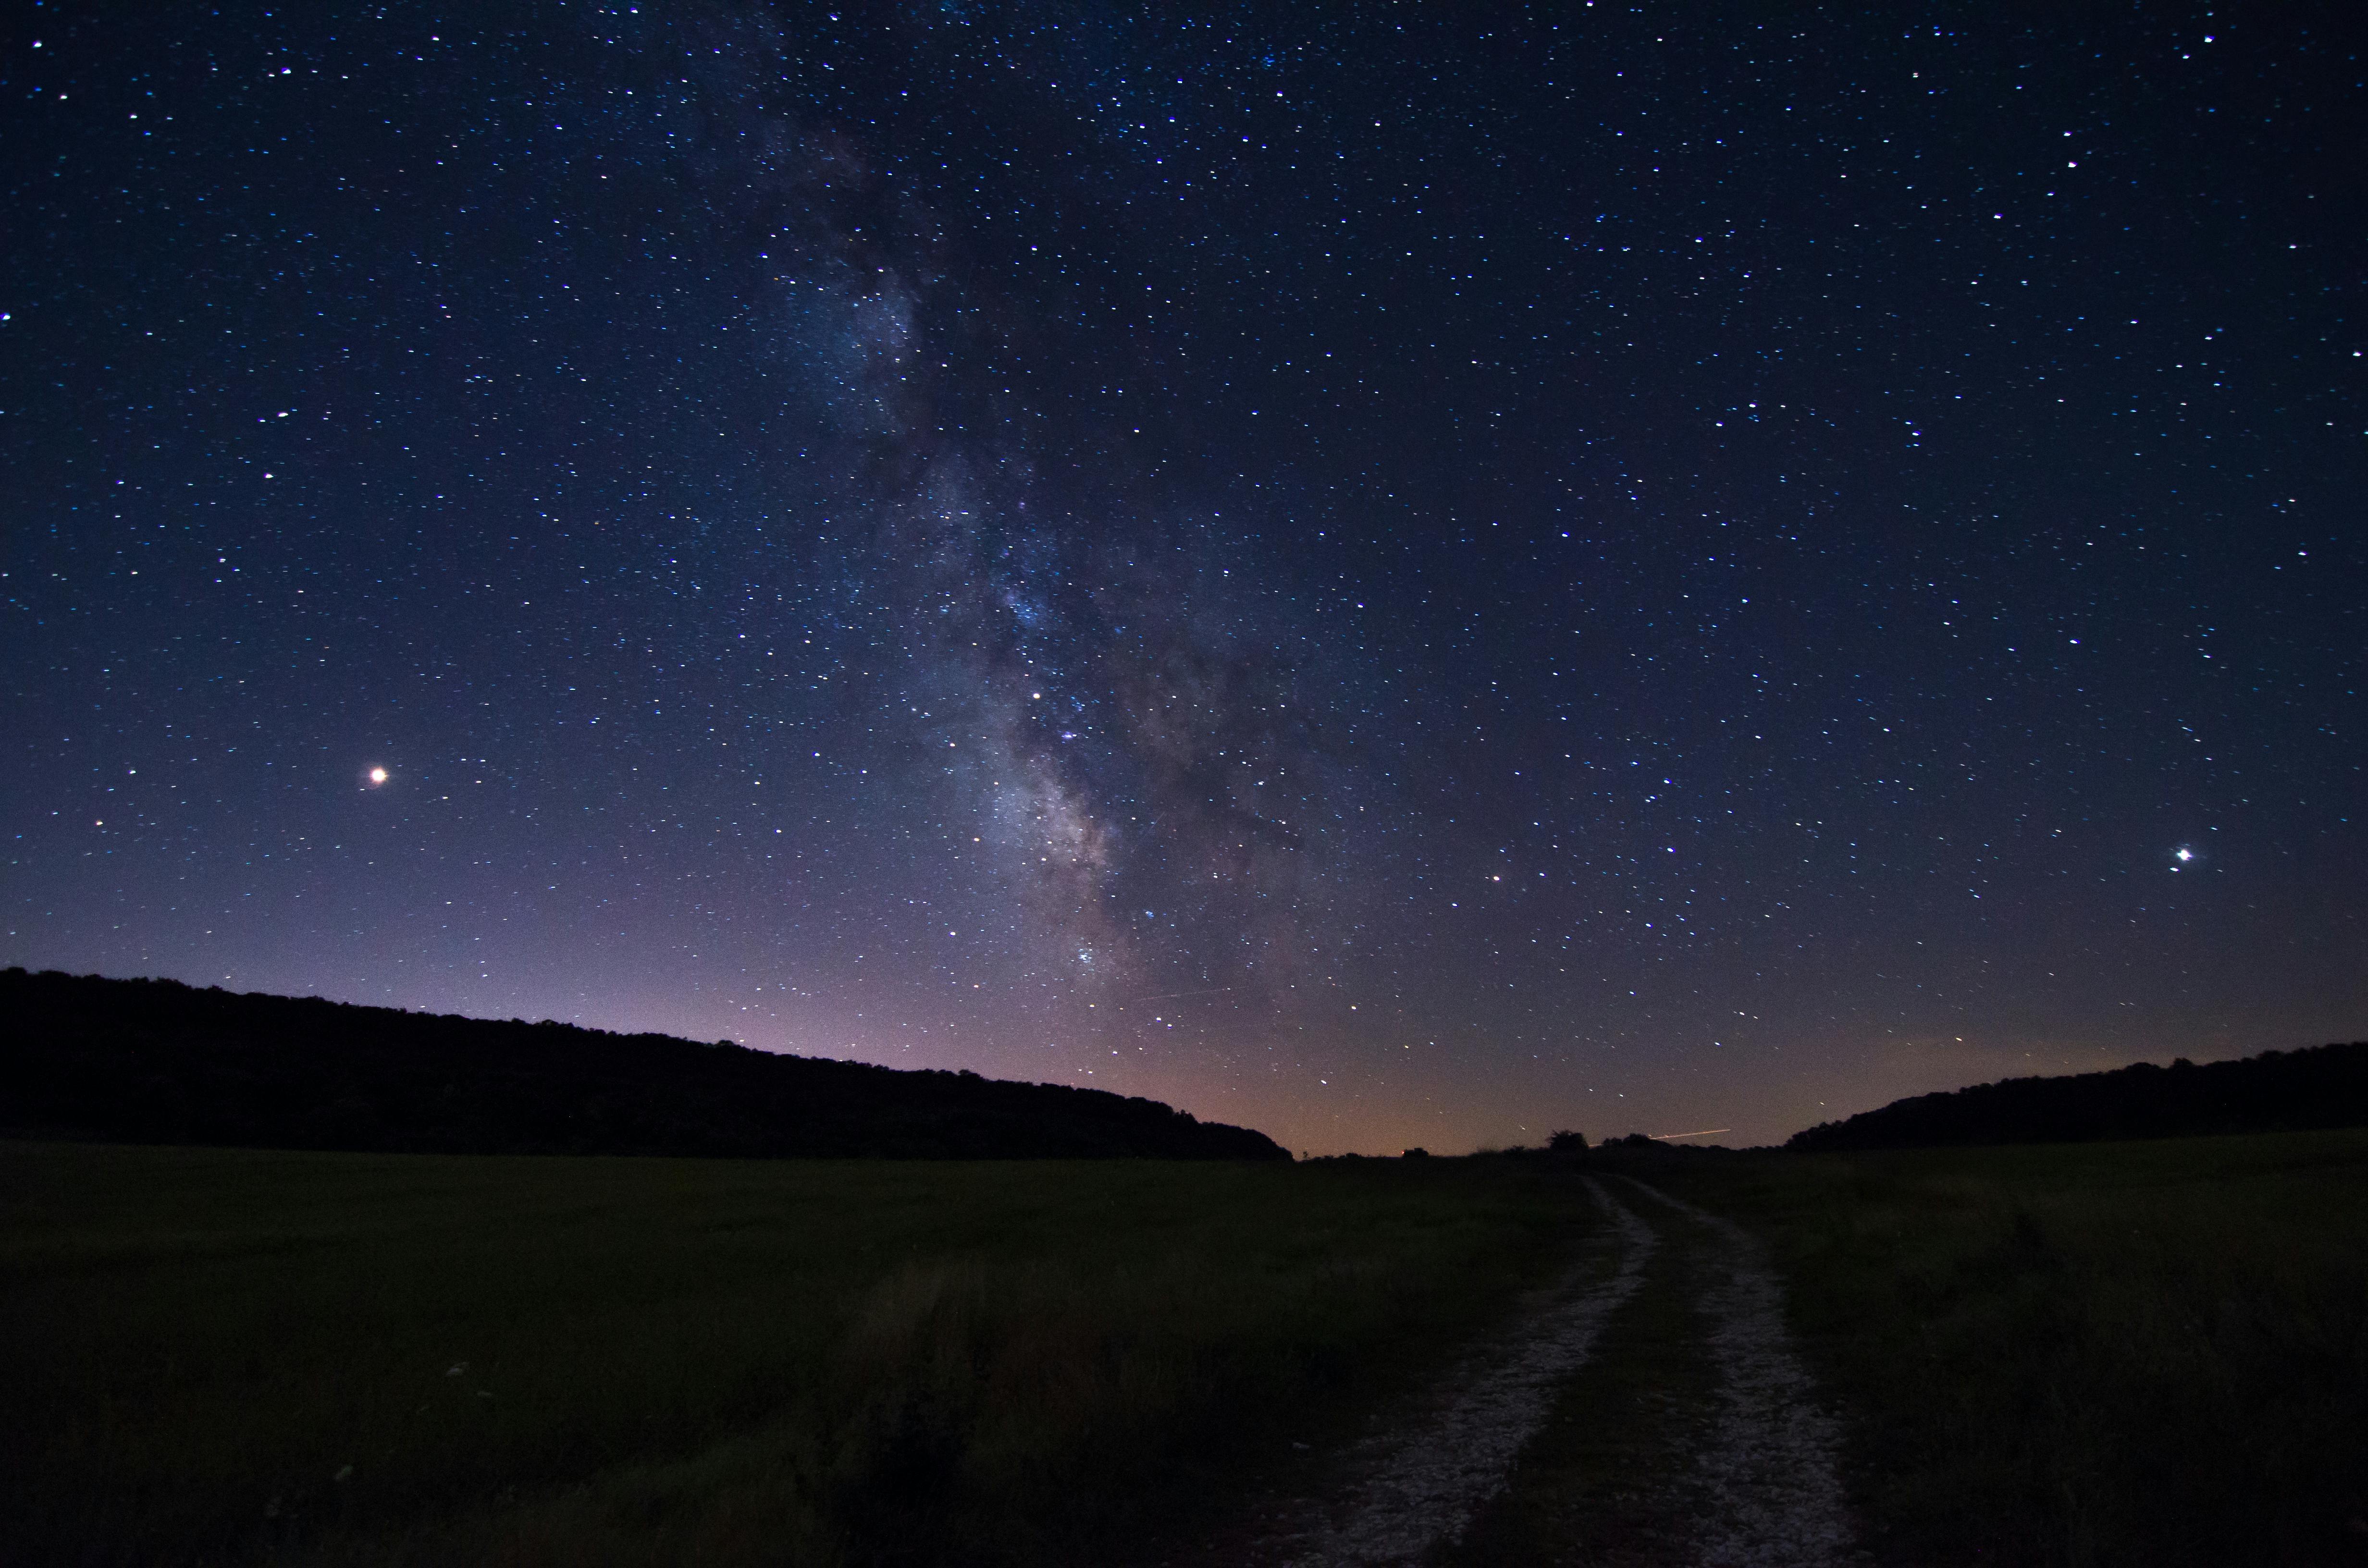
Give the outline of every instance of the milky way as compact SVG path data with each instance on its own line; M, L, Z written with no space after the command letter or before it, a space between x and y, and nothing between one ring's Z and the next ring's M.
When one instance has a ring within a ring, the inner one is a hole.
M547 4L426 11L231 6L129 35L43 6L0 64L12 239L0 264L0 438L6 456L6 961L611 1026L1146 1093L1324 1151L1725 1127L1755 1140L1918 1090L2001 1075L2316 1043L2368 1025L2361 728L2363 204L2351 150L2368 141L2355 22L2165 8L2117 17L1467 7L1332 11Z
M756 84L791 77L779 32L725 28L694 79L734 117L702 176L744 230L743 244L782 247L757 296L815 436L795 462L829 474L835 516L803 573L846 585L825 642L842 669L887 682L886 719L932 767L891 761L892 788L943 858L907 868L976 932L971 941L1030 1010L1064 1002L1122 1013L1129 1000L1234 998L1271 1014L1325 957L1353 942L1357 923L1338 907L1363 835L1353 819L1378 792L1359 752L1358 694L1371 683L1370 661L1325 633L1268 546L1214 509L1180 507L1171 488L1143 484L1126 459L1096 454L1090 481L1045 473L1026 426L1044 412L1006 387L1027 312L981 289L946 237L951 224L854 138L810 132ZM1094 1023L1071 1010L1045 1027L1069 1034Z

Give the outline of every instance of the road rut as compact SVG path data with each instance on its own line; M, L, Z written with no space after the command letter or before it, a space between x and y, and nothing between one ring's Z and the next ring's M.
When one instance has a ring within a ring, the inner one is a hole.
M1858 1561L1850 1516L1836 1468L1842 1438L1841 1422L1825 1407L1783 1323L1782 1286L1758 1241L1738 1226L1640 1182L1623 1181L1622 1190L1646 1199L1642 1213L1591 1176L1585 1185L1608 1222L1597 1246L1554 1287L1530 1301L1512 1329L1468 1350L1434 1386L1373 1433L1336 1455L1323 1494L1268 1501L1260 1520L1195 1560L1255 1568L1366 1568L1457 1563L1473 1521L1520 1482L1518 1464L1593 1355L1620 1355L1620 1313L1660 1261L1681 1265L1696 1284L1691 1324L1715 1371L1715 1393L1689 1417L1679 1472L1636 1477L1636 1485L1656 1489L1672 1528L1656 1560L1706 1568L1818 1568ZM1553 1541L1550 1558L1577 1564L1598 1560L1584 1539Z

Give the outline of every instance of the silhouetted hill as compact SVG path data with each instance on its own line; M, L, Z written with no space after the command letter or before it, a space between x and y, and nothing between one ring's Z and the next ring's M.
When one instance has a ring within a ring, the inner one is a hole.
M8 969L0 978L0 1130L21 1135L162 1142L372 1151L763 1156L1289 1158L1260 1132L1199 1120L1157 1102L1094 1090L782 1055L651 1034L619 1035L557 1023L497 1022L187 985Z
M2199 1065L2181 1060L2166 1068L2145 1062L2112 1071L2063 1076L2018 1078L1909 1098L1794 1134L1786 1148L1813 1151L2108 1140L2368 1126L2368 1042L2351 1042Z

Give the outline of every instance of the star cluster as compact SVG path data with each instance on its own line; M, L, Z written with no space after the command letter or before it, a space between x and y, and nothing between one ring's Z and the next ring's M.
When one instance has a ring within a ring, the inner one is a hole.
M47 3L0 45L11 241L0 261L0 449L6 453L5 960L689 1035L1148 1094L1321 1151L1724 1126L1756 1141L1908 1093L1990 1077L2349 1039L2368 1017L2360 689L2365 618L2362 34L2347 14L1653 7L593 5L549 1L466 8L226 6L133 31Z

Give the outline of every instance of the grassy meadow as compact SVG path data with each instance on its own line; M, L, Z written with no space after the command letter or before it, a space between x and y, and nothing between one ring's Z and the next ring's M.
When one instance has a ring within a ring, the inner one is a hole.
M1126 1555L1306 1444L1320 1449L1555 1267L1596 1215L1569 1175L1513 1163L841 1163L346 1154L0 1142L0 1563L1087 1563Z
M1634 1165L1638 1175L1739 1220L1770 1240L1789 1284L1795 1330L1857 1422L1853 1481L1884 1562L1918 1564L2207 1565L2368 1562L2368 1131L2350 1131L2109 1143L1838 1154L1666 1157Z
M1153 1562L1254 1484L1309 1465L1562 1264L1600 1221L1567 1165L1541 1157L1300 1165L710 1161L338 1154L0 1142L0 1564L982 1564ZM1851 1485L1883 1563L2127 1565L2368 1562L2368 1131L1840 1155L1601 1150L1578 1169L1637 1176L1741 1221L1770 1240L1804 1346L1852 1422ZM1716 1394L1694 1297L1704 1278L1677 1229L1515 1478L1505 1506L1452 1562L1543 1562L1585 1538L1644 1562L1687 1524L1652 1504L1691 1461L1688 1424Z

